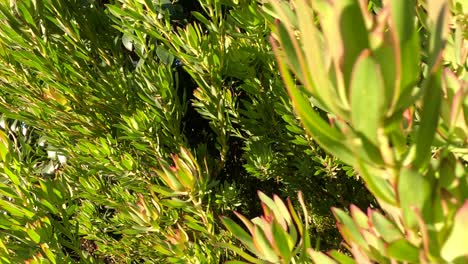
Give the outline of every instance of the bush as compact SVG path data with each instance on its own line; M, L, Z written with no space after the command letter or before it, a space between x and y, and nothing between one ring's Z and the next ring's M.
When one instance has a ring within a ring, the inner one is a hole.
M241 1L91 0L0 1L0 111L2 115L0 137L0 211L0 256L5 263L216 263L242 257L254 262L266 252L264 260L287 262L291 259L328 258L315 250L336 248L374 260L395 257L383 249L395 241L376 242L370 255L368 243L369 226L350 227L351 220L343 210L353 203L352 216L364 220L361 211L370 206L372 215L395 226L404 235L394 247L408 251L411 257L423 247L420 220L409 208L444 202L438 213L444 216L442 225L422 214L431 239L453 241L459 238L446 238L462 219L466 170L466 100L466 53L460 51L465 42L466 21L462 1L453 1L454 32L449 34L433 12L446 5L424 7L425 3L386 1L402 4L403 16L394 16L397 11L372 0L368 7L375 15L361 11L358 1L347 1L332 7L324 1L313 1L324 10L313 14L307 1L281 2ZM343 43L335 40L335 33L327 31L343 13L350 22L358 19L359 38L343 29ZM424 183L435 194L435 202L423 195L414 197L398 183L401 173L410 184ZM428 258L427 246L420 260L458 260L457 250L439 255L437 243ZM374 89L348 89L360 76L371 77L369 87L381 87L382 94L366 94ZM245 244L250 235L237 226L245 222L254 235L269 239ZM334 210L346 244L344 249L329 207L343 208ZM248 221L262 211L253 201L259 189L264 219ZM287 239L288 249L273 241L268 231L271 224L276 239ZM306 196L284 204L280 199L295 195L300 189ZM371 47L360 46L372 28ZM332 251L337 261L350 259L337 251ZM442 61L440 55L446 37L449 41ZM359 71L352 70L356 59L363 62ZM315 91L317 81L331 89ZM304 49L303 40L317 47ZM257 257L248 256L242 250L251 250ZM341 49L345 54L343 63L338 59ZM435 23L445 30L433 31ZM233 210L240 220L232 221ZM271 199L263 193L280 195ZM337 67L328 72L332 61ZM457 176L441 180L448 174ZM444 196L448 191L454 198Z
M268 11L277 19L271 39L282 75L297 114L308 132L322 147L356 169L383 210L369 208L366 213L352 205L349 213L339 208L333 209L339 229L350 255L337 251L329 251L326 255L312 248L308 234L300 231L308 228L308 214L304 207L302 220L290 205L287 209L278 197L271 199L260 193L265 215L250 222L240 215L250 234L228 219L224 219L224 224L259 260L242 252L244 258L255 263L303 263L308 261L318 263L466 263L468 255L465 245L468 216L467 138L468 108L467 63L466 16L460 15L468 7L460 2L436 1L386 1L373 15L362 1L298 1L290 3L269 1ZM316 106L328 113L328 124L312 107ZM228 247L240 253L240 248Z

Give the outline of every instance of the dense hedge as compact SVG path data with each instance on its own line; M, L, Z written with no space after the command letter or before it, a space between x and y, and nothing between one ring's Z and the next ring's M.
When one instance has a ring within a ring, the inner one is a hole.
M280 73L270 39L277 17L264 1L236 0L215 1L123 0L75 0L11 1L1 0L0 5L0 152L1 156L0 199L0 259L6 263L217 263L242 256L226 244L245 248L223 224L220 217L225 216L235 219L234 211L253 219L265 210L257 199L257 191L282 198L291 197L295 209L301 211L300 201L296 200L298 190L304 194L308 215L302 216L307 223L311 244L316 250L337 248L346 253L330 207L346 210L352 203L363 210L367 208L379 209L381 205L366 188L359 172L322 148L306 130L297 116ZM336 117L311 97L310 106L314 113L327 123ZM369 1L368 9L373 15L382 11L382 1ZM294 82L301 88L304 82L299 76Z

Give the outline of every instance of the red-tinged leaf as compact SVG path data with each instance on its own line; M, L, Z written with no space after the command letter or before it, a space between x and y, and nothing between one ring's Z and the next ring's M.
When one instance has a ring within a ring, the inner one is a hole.
M289 25L293 28L297 28L298 27L297 18L292 9L290 3L282 1L269 1L265 3L264 10L266 13L279 20Z
M299 191L298 194L298 200L301 206L303 213L305 220L304 218L306 228L308 229L308 225L309 221L308 220L309 214L308 214L306 206L304 200L303 195L301 191Z
M182 191L183 187L178 180L177 177L173 171L174 170L169 169L167 164L163 162L160 162L160 166L162 169L162 171L158 170L156 171L157 173L168 186L169 187L174 191Z
M234 212L234 213L244 224L247 228L251 234L252 236L253 234L253 230L254 232L253 227L254 227L251 221L246 218L246 217L241 214L237 212Z
M276 195L274 195L273 199L282 217L286 222L287 225L282 227L286 230L288 226L292 225L292 219L290 215L289 211L283 201Z
M266 195L260 191L258 191L258 195L261 201L272 211L275 218L281 225L282 226L286 229L287 225L282 213L276 205L276 203L270 198Z
M350 105L347 94L348 94L344 79L343 73L341 67L344 49L340 33L340 25L336 21L335 10L332 2L326 1L313 1L313 7L317 14L321 27L321 32L323 32L323 44L326 48L326 56L330 56L330 58L326 57L324 62L329 63L327 60L332 60L328 70L329 71L328 75L333 84L330 88L334 88L336 90L337 98L341 102L340 107L344 109L345 111L341 117L347 120L349 119L349 115ZM317 37L311 32L308 33L313 37ZM309 41L305 41L305 43L309 43ZM314 74L314 71L310 72Z
M271 246L271 245L265 234L262 230L261 228L255 227L254 226L254 231L253 242L256 248L260 253L258 256L263 259L272 262L278 262L279 260L278 256L277 255Z

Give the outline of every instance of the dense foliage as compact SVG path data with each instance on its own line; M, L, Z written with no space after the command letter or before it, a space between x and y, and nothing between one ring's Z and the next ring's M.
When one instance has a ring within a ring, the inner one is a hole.
M318 143L331 153L356 169L381 207L381 211L369 207L366 213L352 205L348 213L341 208L333 208L339 230L351 255L337 251L320 252L312 248L308 233L307 210L303 207L303 221L289 203L287 207L277 196L271 199L260 192L264 210L263 216L250 221L239 215L249 234L228 218L222 219L226 226L256 258L233 246L227 247L242 254L243 258L254 263L439 263L467 263L468 183L467 163L468 107L468 54L466 1L384 1L378 12L371 12L364 1L317 1L297 0L290 3L271 1L268 9L277 19L272 36L272 44L284 82L297 113L306 129ZM331 122L326 122L313 109L313 104L326 111Z
M349 256L368 261L456 260L460 251L436 253L443 241L460 239L449 235L466 216L467 178L466 172L467 116L467 6L460 1L440 1L429 7L422 1L344 1L331 7L327 1L181 0L70 0L14 1L0 0L0 263L216 263L242 258L255 263L294 263L332 261L318 250L339 249L329 254L340 263L352 263ZM442 223L424 215L422 220L406 209L422 204L428 209L427 198L432 191L445 209L437 213L447 221ZM419 238L426 230L415 224L416 220L430 225L431 257L416 258L428 237ZM384 252L389 245L408 253L410 260ZM393 229L390 235L369 230L376 222ZM415 199L409 186L422 184L424 193ZM364 49L378 54L374 62L367 62ZM404 187L396 187L400 174L408 176ZM353 77L371 84L353 84L355 89L348 88ZM357 73L352 69L356 60L366 62ZM295 198L299 190L304 194L285 204L281 198ZM338 89L359 91L349 97ZM369 47L362 47L363 40L372 35ZM390 236L393 241L377 242L377 238ZM430 8L447 16L443 22ZM452 29L448 29L448 13L452 14ZM386 93L387 86L399 87L405 87ZM331 206L339 222L337 231ZM353 221L345 212L351 206ZM390 65L377 70L371 65ZM372 220L362 213L367 207ZM251 234L239 227L245 223ZM441 56L447 38L446 52ZM253 218L263 212L263 218Z

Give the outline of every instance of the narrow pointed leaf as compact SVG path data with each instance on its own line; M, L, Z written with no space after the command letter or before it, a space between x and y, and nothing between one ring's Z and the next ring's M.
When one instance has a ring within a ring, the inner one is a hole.
M292 240L287 233L275 220L272 225L273 240L274 242L273 247L276 253L280 256L282 260L287 261L291 260L291 254L294 244Z
M231 233L252 252L255 254L259 253L258 252L255 247L252 237L242 228L238 225L232 220L226 217L221 217L222 222Z
M403 261L411 263L419 263L419 249L407 241L403 239L402 239L391 243L387 248L387 252L390 257L396 260Z
M336 250L331 250L328 254L335 259L338 263L343 264L354 264L356 263L355 260L348 256Z
M275 252L271 246L265 234L260 227L255 227L254 230L253 243L254 241L255 246L261 254L260 253L261 258L271 262L277 262L279 259Z
M413 207L415 207L422 211L428 200L431 193L431 187L426 177L415 171L411 169L403 168L400 173L398 180L398 196L400 207L402 208L404 221L408 227L413 228L417 227L418 223ZM413 190L418 187L417 191Z
M359 56L353 69L351 80L351 103L352 113L351 115L354 128L365 135L374 145L378 145L377 138L377 130L382 124L382 120L385 113L385 100L384 85L381 72L379 67L370 55L370 51L366 50Z
M333 259L321 252L315 251L311 249L308 249L307 252L314 262L318 264L337 264L337 262L333 260Z
M389 243L399 239L403 238L403 236L397 227L389 220L384 216L377 212L373 212L371 218L372 216L372 222L379 235L385 240L385 242Z

